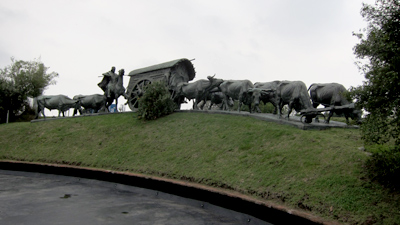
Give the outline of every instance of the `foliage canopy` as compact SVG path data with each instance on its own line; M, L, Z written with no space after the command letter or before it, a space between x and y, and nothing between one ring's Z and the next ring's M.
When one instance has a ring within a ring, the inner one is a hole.
M16 60L11 57L11 65L6 66L4 69L0 69L0 121L5 123L7 112L8 110L11 118L22 113L29 108L28 97L33 98L41 95L47 86L55 83L54 79L59 75L55 72L47 73L48 68L38 59L31 61Z
M353 89L352 94L357 100L357 104L363 108L369 113L366 117L362 127L363 137L367 142L380 144L387 143L393 140L397 147L400 143L400 122L399 118L400 104L400 81L399 77L400 71L400 0L377 0L374 5L363 4L361 11L362 17L369 23L363 33L354 33L361 41L353 48L356 57L364 61L358 63L360 68L365 75L366 80L363 85Z
M400 175L400 168L399 164L400 156L400 117L399 119L400 104L400 0L377 0L375 5L363 4L361 14L368 23L365 33L353 34L360 39L360 43L354 47L354 53L360 59L365 60L364 63L359 62L360 67L365 75L366 80L363 85L353 89L352 94L357 100L357 104L369 112L364 121L361 128L363 138L367 144L371 144L370 149L373 153L372 157L367 161L367 168L371 177L389 187L400 188L400 183L398 178Z

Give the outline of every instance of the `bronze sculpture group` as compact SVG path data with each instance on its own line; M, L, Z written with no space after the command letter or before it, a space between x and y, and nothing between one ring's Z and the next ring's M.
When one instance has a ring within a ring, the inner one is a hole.
M293 109L302 115L303 122L310 123L313 118L317 119L321 112L330 111L325 123L329 123L330 119L334 112L345 115L347 122L349 118L359 121L361 117L361 111L354 108L354 104L344 94L348 91L341 85L336 83L312 84L308 89L302 81L285 81L259 82L253 83L248 80L222 80L211 76L191 83L195 75L194 68L189 59L179 59L168 62L135 70L129 73L130 81L127 90L123 86L124 69L120 69L117 75L114 68L103 74L103 78L98 85L105 94L85 95L78 95L71 99L66 96L41 96L35 99L37 115L42 111L44 117L44 108L57 109L62 113L70 108L74 108L74 115L78 112L108 112L108 108L115 101L118 106L118 97L123 96L133 111L138 108L138 100L144 92L147 85L155 81L164 81L178 107L186 100L193 100L193 109L198 109L198 103L203 102L199 109L203 108L205 102L210 101L208 109L214 104L219 104L221 110L231 110L234 100L239 103L239 112L242 104L247 105L250 112L261 112L259 106L260 102L266 103L270 102L275 107L275 112L281 119L283 106L288 105L288 112L285 118L288 118ZM317 105L324 105L326 109L317 109Z

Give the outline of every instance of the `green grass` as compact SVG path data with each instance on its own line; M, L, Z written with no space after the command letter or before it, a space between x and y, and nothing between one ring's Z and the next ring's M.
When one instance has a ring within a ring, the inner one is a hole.
M303 130L247 117L193 113L175 113L157 120L145 122L137 120L133 112L123 114L73 118L36 123L16 123L0 125L0 160L14 160L65 164L139 173L190 181L233 190L257 198L271 201L346 224L400 224L400 195L389 191L368 179L363 167L368 155L358 148L364 146L357 129L333 129L321 131Z

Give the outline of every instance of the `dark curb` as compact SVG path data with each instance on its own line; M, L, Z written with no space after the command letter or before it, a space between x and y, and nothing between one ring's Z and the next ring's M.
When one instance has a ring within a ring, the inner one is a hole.
M253 216L261 220L274 224L308 224L313 225L317 224L334 225L339 223L326 220L303 211L288 208L268 201L258 200L236 192L189 182L176 180L165 178L132 173L106 170L76 166L53 164L12 161L0 160L0 169L7 170L43 173L77 177L111 182L159 191L178 196L206 202L218 206Z

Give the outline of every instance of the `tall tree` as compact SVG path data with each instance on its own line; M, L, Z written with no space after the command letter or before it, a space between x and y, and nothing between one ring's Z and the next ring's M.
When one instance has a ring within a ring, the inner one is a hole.
M368 142L380 144L387 143L391 143L398 147L400 143L400 118L399 120L400 107L400 4L399 0L377 0L374 5L363 4L361 11L361 15L368 23L368 27L359 33L353 33L359 38L360 43L356 44L353 50L357 58L361 59L359 63L360 68L364 72L366 80L363 85L353 89L352 94L357 100L357 104L365 109L368 113L361 128L364 139Z
M11 65L7 66L3 69L0 69L0 121L5 123L7 112L10 112L11 117L22 113L29 107L28 101L28 97L34 98L42 94L45 89L48 85L55 84L55 78L59 76L56 72L47 73L48 68L38 59L31 61L16 60L11 57Z

